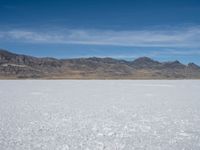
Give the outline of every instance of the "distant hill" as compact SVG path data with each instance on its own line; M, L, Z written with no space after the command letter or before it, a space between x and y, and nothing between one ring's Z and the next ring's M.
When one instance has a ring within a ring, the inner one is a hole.
M147 57L141 57L133 61L129 61L121 60L110 58L98 58L94 57L88 58L66 59L44 58L38 58L30 56L15 54L5 50L0 50L0 79L10 79L27 78L34 79L38 78L45 79L200 79L200 67L194 63L190 63L186 66L178 61L166 62L159 62Z

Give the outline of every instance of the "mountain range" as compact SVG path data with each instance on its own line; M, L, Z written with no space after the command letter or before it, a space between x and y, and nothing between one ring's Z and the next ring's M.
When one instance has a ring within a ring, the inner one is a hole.
M99 58L95 57L87 58L62 59L50 58L47 57L43 58L39 58L25 55L17 54L10 52L6 50L0 49L0 79L200 79L200 66L192 63L185 65L176 60L177 61L165 62L159 62L147 57L141 57L136 59L132 61L121 60L110 58Z

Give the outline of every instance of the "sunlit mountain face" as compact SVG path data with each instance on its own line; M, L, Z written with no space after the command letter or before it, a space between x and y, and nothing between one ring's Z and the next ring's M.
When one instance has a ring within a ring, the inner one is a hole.
M140 57L134 60L117 59L106 57L102 58L98 57L78 58L59 59L47 57L40 58L18 54L12 53L8 51L4 50L0 50L0 79L22 79L20 78L29 79L200 79L200 66L199 66L192 62L186 65L183 64L177 60L173 61L164 62L160 62L152 59L148 57Z

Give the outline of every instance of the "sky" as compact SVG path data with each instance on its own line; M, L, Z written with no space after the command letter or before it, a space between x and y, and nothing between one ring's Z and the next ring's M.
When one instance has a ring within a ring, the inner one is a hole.
M178 60L186 64L190 62L194 62L200 65L200 1L198 0L0 0L0 48L8 50L12 52L42 57L70 58L85 57L111 57L121 59L132 60L139 57L146 56L161 61L169 61Z

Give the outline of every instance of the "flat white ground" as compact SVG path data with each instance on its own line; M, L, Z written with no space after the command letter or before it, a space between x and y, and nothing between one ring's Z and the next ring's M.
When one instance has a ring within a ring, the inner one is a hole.
M0 81L0 150L26 150L30 149L37 150L47 149L46 150L66 149L79 150L94 150L103 149L118 150L122 149L127 150L131 149L141 150L145 149L150 150L187 150L191 149L196 150L200 150L200 81L191 80L173 81L162 81L158 80L146 81L119 81L121 80L113 81L82 81L78 80L46 81L36 80L18 81Z

